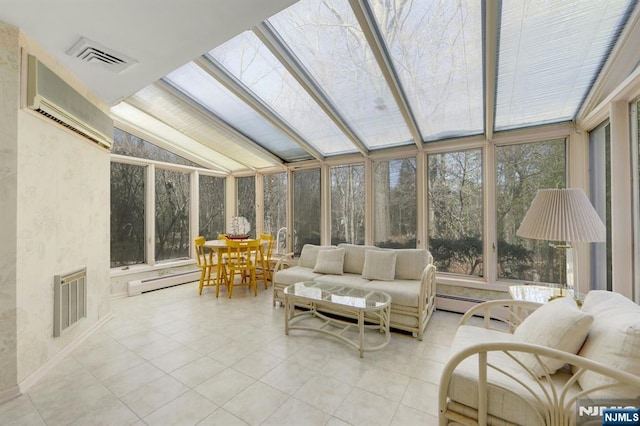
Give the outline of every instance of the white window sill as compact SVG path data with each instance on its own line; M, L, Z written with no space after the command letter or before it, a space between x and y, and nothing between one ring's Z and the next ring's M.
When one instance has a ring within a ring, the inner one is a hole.
M142 264L113 268L110 271L110 277L117 277L130 275L161 270L178 267L191 265L195 265L196 263L194 259L184 259L182 260L170 261L158 263L154 265Z

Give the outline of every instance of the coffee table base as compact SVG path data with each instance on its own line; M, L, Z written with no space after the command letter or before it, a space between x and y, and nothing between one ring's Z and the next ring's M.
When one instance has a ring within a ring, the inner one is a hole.
M364 311L347 309L333 304L328 305L325 310L333 314L346 317L345 319L330 317L317 310L316 303L301 303L299 305L309 309L307 311L295 312L296 299L285 295L285 334L289 335L289 330L304 330L317 332L332 336L357 348L362 359L364 351L373 351L381 349L388 345L391 337L389 324L390 316L390 305L373 312L367 312L367 322L365 322ZM375 329L384 335L382 343L372 346L365 346L364 335L365 329ZM317 326L295 325L300 321L312 317L320 318L322 322ZM358 329L358 339L352 339L344 334L352 328ZM339 329L336 331L330 330L331 326ZM356 322L349 322L348 318L356 320Z

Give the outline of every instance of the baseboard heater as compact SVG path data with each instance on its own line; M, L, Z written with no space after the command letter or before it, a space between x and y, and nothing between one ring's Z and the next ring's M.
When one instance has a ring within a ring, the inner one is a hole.
M128 296L132 296L139 295L143 293L169 287L199 280L200 276L200 270L195 270L191 271L181 272L168 274L156 277L147 278L139 280L133 280L128 282Z
M436 294L436 309L443 310L455 312L464 313L471 308L476 305L480 303L484 302L484 300L461 296L445 294Z

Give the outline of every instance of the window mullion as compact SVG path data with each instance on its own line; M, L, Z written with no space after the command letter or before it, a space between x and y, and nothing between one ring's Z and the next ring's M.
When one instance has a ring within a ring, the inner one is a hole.
M156 236L155 219L155 202L156 198L155 193L155 165L150 163L147 168L145 187L145 251L146 262L151 266L155 265L155 240Z
M484 229L483 260L485 267L485 280L490 283L494 283L498 280L497 233L497 215L496 192L496 179L497 173L495 155L495 145L492 143L487 143L484 148L483 162L484 176Z

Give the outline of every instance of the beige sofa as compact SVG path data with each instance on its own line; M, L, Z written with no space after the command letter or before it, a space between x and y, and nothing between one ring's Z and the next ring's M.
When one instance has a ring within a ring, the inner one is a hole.
M473 308L462 317L451 347L452 354L443 372L439 389L440 425L478 424L483 425L566 425L585 424L587 413L576 410L576 401L590 398L593 402L613 397L621 404L623 399L640 398L640 307L620 294L603 291L590 291L580 309L572 298L559 298L542 305L529 302L505 300L485 302Z
M335 246L321 246L305 244L296 265L292 261L292 254L285 255L276 265L273 282L273 304L284 302L284 289L291 284L302 281L316 281L382 290L392 297L390 327L411 332L421 341L428 321L435 308L435 270L430 253L424 249L383 249L373 246L346 244Z

